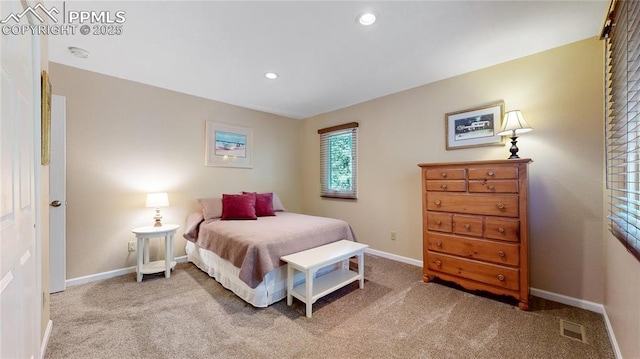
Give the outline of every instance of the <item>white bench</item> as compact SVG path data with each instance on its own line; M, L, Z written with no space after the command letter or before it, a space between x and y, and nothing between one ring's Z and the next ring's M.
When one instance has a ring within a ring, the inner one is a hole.
M346 240L341 240L329 244L296 253L281 257L282 261L287 262L287 305L292 305L293 296L306 304L306 314L307 318L312 318L312 304L322 297L359 279L360 288L364 289L364 250L369 246ZM322 267L341 262L340 268L315 278L316 272ZM305 282L293 287L294 269L305 273ZM349 258L358 256L358 272L349 270Z

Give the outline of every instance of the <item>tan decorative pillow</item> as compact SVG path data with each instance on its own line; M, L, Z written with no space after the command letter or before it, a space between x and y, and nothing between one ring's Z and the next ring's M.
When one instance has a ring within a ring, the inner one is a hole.
M197 200L201 207L203 215L205 220L208 220L222 217L222 198L218 197L212 197L208 198L201 198Z

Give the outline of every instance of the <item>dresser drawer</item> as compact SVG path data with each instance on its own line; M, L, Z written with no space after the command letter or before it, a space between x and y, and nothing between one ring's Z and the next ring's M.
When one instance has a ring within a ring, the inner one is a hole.
M430 180L426 182L426 187L427 191L439 191L460 192L465 192L467 188L466 181L462 180Z
M483 231L483 217L475 216L453 215L453 233L471 236L482 237Z
M469 192L478 193L518 193L518 184L517 180L469 180Z
M508 166L510 167L497 167L475 168L468 168L468 178L471 180L478 180L509 179L518 179L518 171L517 167Z
M458 180L466 178L466 173L465 169L427 169L425 177L428 180L434 180L438 179L443 180L447 179L450 180Z
M509 241L518 242L520 237L520 222L518 219L514 219L495 217L485 217L485 228L484 237L494 239Z
M432 211L451 212L467 214L489 215L494 216L518 217L519 211L517 195L503 194L467 194L439 192L426 192L427 204L427 210Z
M438 231L452 233L452 215L447 213L429 212L427 215L427 226L428 230L433 231Z
M519 244L504 243L487 240L465 238L456 236L437 233L428 233L427 245L428 251L433 251L445 253L477 260L488 261L499 264L514 266L518 266L520 262L519 259Z
M475 260L465 259L438 253L428 252L427 258L428 262L428 268L433 271L437 271L465 278L495 286L515 290L519 290L519 269L493 264L480 262Z

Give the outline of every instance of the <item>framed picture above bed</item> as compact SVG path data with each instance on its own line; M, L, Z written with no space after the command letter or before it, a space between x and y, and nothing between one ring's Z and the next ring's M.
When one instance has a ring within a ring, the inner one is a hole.
M504 145L504 137L497 135L501 126L502 118L504 115L504 102L495 103L495 104L445 114L446 142L446 150L493 145Z
M206 121L206 125L205 132L206 136L205 141L205 166L229 167L242 168L252 168L253 132L251 128L240 127L211 121Z

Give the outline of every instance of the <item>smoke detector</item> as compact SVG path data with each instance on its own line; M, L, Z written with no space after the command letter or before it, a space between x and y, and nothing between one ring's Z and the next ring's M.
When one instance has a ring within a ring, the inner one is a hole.
M90 53L86 50L81 48L75 47L68 47L68 49L70 52L70 53L79 58L85 59L88 58Z

